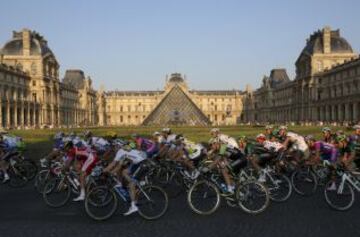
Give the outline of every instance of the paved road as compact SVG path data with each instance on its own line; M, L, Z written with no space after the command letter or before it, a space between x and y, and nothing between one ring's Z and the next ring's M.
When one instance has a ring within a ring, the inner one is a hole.
M360 236L359 215L360 202L356 202L352 209L346 212L337 212L329 209L322 197L322 193L318 192L315 196L308 198L299 197L294 194L288 202L280 204L272 203L265 213L257 216L250 216L237 209L230 208L224 205L214 214L210 216L199 216L191 212L186 203L185 195L171 200L169 209L164 217L156 221L146 221L136 215L125 218L119 213L111 219L101 223L95 222L87 217L82 204L78 203L70 203L63 208L53 209L46 206L30 184L26 187L21 189L12 189L4 185L0 186L0 203L1 207L0 224L0 237L17 236L29 236L33 237L42 236L120 236L124 237L143 236L165 237L204 236L208 237L215 236L259 236L264 237L273 236L300 237L315 236L319 237L344 236Z

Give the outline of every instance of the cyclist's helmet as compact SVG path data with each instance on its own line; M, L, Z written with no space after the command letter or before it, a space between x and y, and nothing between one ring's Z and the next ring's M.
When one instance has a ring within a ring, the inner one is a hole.
M279 126L279 130L287 130L289 128L287 126L283 125L281 126Z
M346 141L347 138L346 135L338 135L336 138L336 142L342 142Z
M171 134L171 129L169 128L164 128L163 127L162 132L167 134Z
M211 134L215 133L219 133L220 131L220 129L218 128L212 128L210 131Z
M139 134L135 133L131 134L132 139L133 138L137 138L140 137Z
M308 135L304 137L304 138L306 142L315 141L315 139L313 135Z
M136 144L133 142L131 142L127 145L132 149L136 149Z
M323 129L321 130L323 133L327 132L331 132L331 128L327 127L323 127L325 128L321 128Z
M266 140L266 136L263 134L261 133L256 136L256 141L260 142L261 141L265 141Z
M161 135L161 133L157 131L156 130L153 134L154 137L157 137Z
M272 125L266 125L265 128L265 130L272 129L275 127Z
M88 138L92 136L92 132L90 130L86 130L85 132L84 130L84 137Z
M355 130L360 130L360 125L356 125L352 128Z
M238 137L238 141L241 141L246 142L247 141L247 137L244 135L242 135Z

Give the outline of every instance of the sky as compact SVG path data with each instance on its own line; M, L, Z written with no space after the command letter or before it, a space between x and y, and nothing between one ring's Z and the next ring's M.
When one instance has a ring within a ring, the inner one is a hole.
M244 89L248 83L255 89L261 84L262 77L269 74L272 68L286 68L291 79L295 77L295 62L311 33L328 25L333 29L340 29L342 36L347 39L357 53L360 49L360 0L304 0L300 1L278 0L254 0L250 1L214 0L130 0L126 1L94 0L63 0L59 1L41 0L2 0L0 12L0 41L1 47L11 38L13 30L20 30L26 28L37 31L45 37L60 64L62 78L66 69L81 69L92 78L95 88L104 85L106 90L155 90L163 88L166 75L175 72L185 74L190 88L207 90L228 89Z

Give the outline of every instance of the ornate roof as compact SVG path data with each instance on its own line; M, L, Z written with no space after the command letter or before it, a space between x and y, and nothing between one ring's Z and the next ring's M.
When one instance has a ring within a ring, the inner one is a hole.
M74 87L77 89L83 89L85 85L85 76L83 71L78 69L75 69L71 70L66 70L65 75L63 79L63 83Z
M353 51L351 46L347 41L347 40L340 36L340 30L330 31L330 42L331 52L334 53L353 53ZM324 31L322 30L317 30L319 31L314 32L307 41L306 45L302 51L302 53L310 54L311 55L315 53L323 53L323 37Z
M25 29L25 30L18 32L14 31L12 39L6 43L2 49L2 54L7 55L22 55L23 53L23 33L27 31L31 32L30 33L30 55L38 55L45 56L50 54L50 55L54 56L53 52L51 50L48 46L47 42L43 36L42 36L38 33L34 31L30 31Z

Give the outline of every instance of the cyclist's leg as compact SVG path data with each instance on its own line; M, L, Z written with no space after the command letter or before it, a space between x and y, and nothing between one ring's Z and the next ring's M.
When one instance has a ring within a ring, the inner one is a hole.
M130 166L122 171L122 177L127 181L128 185L130 198L131 200L131 204L128 211L125 213L123 214L125 215L129 215L133 213L138 211L138 208L136 204L136 186L134 181L131 177L131 169L135 168L134 167L134 165L130 165Z

